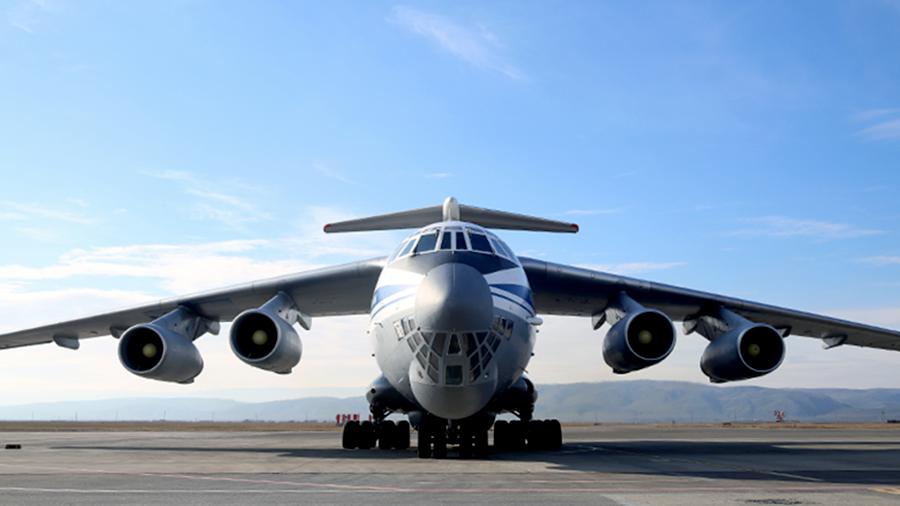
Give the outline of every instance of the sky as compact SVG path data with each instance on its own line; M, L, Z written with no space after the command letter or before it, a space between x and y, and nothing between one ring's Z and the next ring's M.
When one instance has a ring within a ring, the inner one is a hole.
M404 231L324 236L320 226L331 221L438 204L452 194L462 203L578 222L578 235L500 232L519 255L584 266L900 329L900 2L885 0L700 2L321 2L0 0L0 331L9 331L228 284L389 254ZM258 401L318 394L358 395L378 374L362 316L316 319L304 339L304 358L292 375L280 376L246 366L230 353L225 332L197 340L207 367L192 386L137 379L118 364L114 338L87 339L76 352L49 345L0 352L0 404L134 396L210 396ZM601 360L602 336L584 319L547 317L528 371L536 383L660 379L706 382L697 364L706 341L696 335L681 337L672 356L660 365L619 378ZM900 387L900 353L845 347L827 351L814 339L790 337L784 366L769 376L740 384L781 387Z

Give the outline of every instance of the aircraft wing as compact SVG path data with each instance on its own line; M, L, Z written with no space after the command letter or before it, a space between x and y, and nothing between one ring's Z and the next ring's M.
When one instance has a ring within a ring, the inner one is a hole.
M593 316L602 313L614 298L623 292L642 305L662 311L674 320L690 322L721 307L725 307L751 321L768 324L777 329L788 330L790 334L822 339L827 347L844 344L900 351L900 332L829 317L673 286L656 283L607 273L520 257L530 283L537 312L550 315Z
M216 322L229 321L245 310L260 306L281 291L290 295L299 309L310 317L361 314L369 313L373 291L386 259L380 258L268 279L181 297L166 299L136 307L0 335L0 349L47 343L55 341L62 346L77 347L77 339L116 334L134 325L149 322L181 306L187 307L197 314Z

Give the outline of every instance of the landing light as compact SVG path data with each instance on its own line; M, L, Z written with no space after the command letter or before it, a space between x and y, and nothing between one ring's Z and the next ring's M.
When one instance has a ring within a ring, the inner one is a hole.
M253 333L251 338L253 343L258 346L262 346L266 344L268 340L268 334L263 330L258 330Z

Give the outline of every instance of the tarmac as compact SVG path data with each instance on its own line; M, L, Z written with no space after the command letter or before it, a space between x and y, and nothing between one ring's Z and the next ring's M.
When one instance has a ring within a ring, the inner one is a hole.
M459 460L452 454L447 460L419 460L414 451L342 450L338 431L251 432L233 431L136 431L0 432L0 504L287 504L408 504L437 503L655 505L900 505L900 425L878 428L760 428L705 426L602 425L564 428L565 445L561 451L504 453L473 460ZM2 449L6 444L22 444L22 449Z

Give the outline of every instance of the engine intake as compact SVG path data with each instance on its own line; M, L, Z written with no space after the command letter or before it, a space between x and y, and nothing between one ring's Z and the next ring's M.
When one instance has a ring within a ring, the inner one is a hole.
M121 335L118 350L120 362L129 372L142 377L163 381L181 383L190 383L203 370L203 360L192 340L207 331L217 332L218 324L204 319L183 308L179 308L150 323L135 325L127 330Z
M233 322L230 335L231 348L237 357L251 366L281 374L288 374L299 362L302 355L302 344L299 336L292 324L299 322L304 328L309 329L309 319L298 310L288 295L280 293L259 308L242 312Z
M645 308L623 294L620 299L619 306L606 310L609 315L618 318L606 336L603 343L603 358L616 374L622 374L645 368L658 363L665 359L674 349L676 333L671 319L661 311Z
M717 383L755 378L772 372L780 366L785 356L784 340L779 332L769 325L748 323L724 333L712 340L703 353L701 360L701 370L713 382Z

